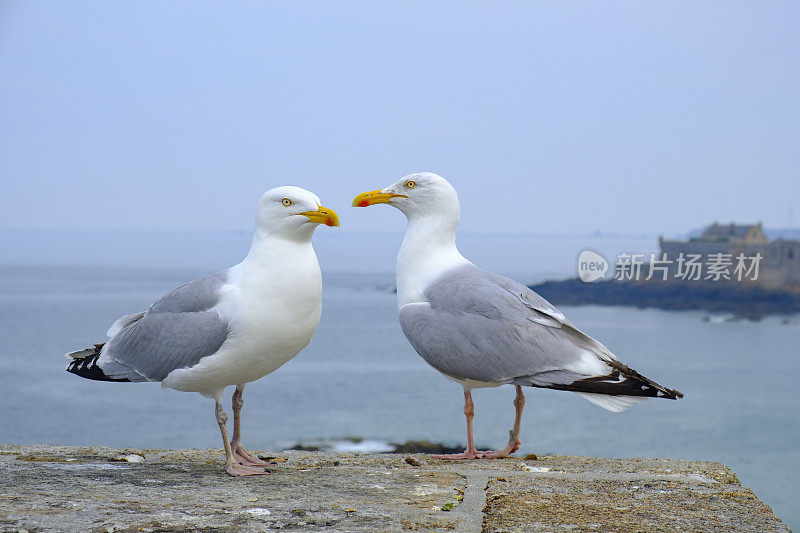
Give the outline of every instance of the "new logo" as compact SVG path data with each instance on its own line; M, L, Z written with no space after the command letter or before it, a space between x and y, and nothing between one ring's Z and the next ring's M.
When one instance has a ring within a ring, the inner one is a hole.
M581 280L585 282L592 282L597 280L603 278L609 267L608 263L604 257L593 251L589 250L583 250L578 257L578 275Z

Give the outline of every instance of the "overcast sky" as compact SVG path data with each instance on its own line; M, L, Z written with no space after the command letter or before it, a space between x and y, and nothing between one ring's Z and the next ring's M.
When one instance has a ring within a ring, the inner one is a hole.
M679 233L713 220L763 221L769 227L788 226L790 207L800 221L800 4L796 2L453 2L62 2L2 0L0 10L0 228L137 229L250 229L258 196L272 186L292 184L311 189L341 215L343 230L401 229L400 215L384 207L356 211L348 206L355 193L388 185L411 171L428 170L442 174L456 186L462 200L462 228L468 231L553 233L594 231Z

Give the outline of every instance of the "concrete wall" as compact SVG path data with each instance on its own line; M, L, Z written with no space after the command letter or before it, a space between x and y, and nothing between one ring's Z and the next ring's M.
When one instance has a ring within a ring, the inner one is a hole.
M256 532L275 529L297 531L436 531L449 532L662 531L789 532L789 528L721 463L665 459L605 459L588 457L532 456L462 462L437 460L422 454L359 454L308 452L261 452L275 462L271 475L231 479L225 472L221 450L118 450L105 448L0 445L0 524L4 531L207 531ZM143 461L131 463L119 460L136 453Z

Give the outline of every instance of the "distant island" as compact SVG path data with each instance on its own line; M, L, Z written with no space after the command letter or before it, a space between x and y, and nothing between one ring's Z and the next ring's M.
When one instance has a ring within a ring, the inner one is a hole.
M787 314L800 312L800 241L781 238L770 240L760 224L721 224L715 222L686 240L669 240L659 237L659 254L620 253L613 265L613 272L598 281L587 282L577 278L560 281L548 281L530 287L552 303L563 305L615 305L676 310L699 310L733 314L739 317L757 319L769 314ZM782 237L794 235L789 231L780 233Z

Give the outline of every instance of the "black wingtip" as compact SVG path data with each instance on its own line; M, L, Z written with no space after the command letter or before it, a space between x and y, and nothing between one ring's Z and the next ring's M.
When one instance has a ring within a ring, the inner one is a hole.
M646 377L637 371L618 361L614 361L612 365L625 379L625 381L631 381L635 384L641 386L646 392L641 395L674 400L683 398L684 394L677 390L665 387Z
M581 379L565 384L556 384L546 385L547 388L585 393L601 394L613 396L625 396L669 399L676 400L682 398L683 394L677 390L666 388L621 364L607 375Z
M121 382L129 382L130 380L126 378L119 379L110 377L103 372L102 368L97 365L97 361L101 354L102 343L101 345L95 345L95 353L86 357L75 359L68 364L66 371L87 379L100 381Z
M665 388L661 391L663 395L658 395L658 397L675 400L683 398L684 394L677 390Z

